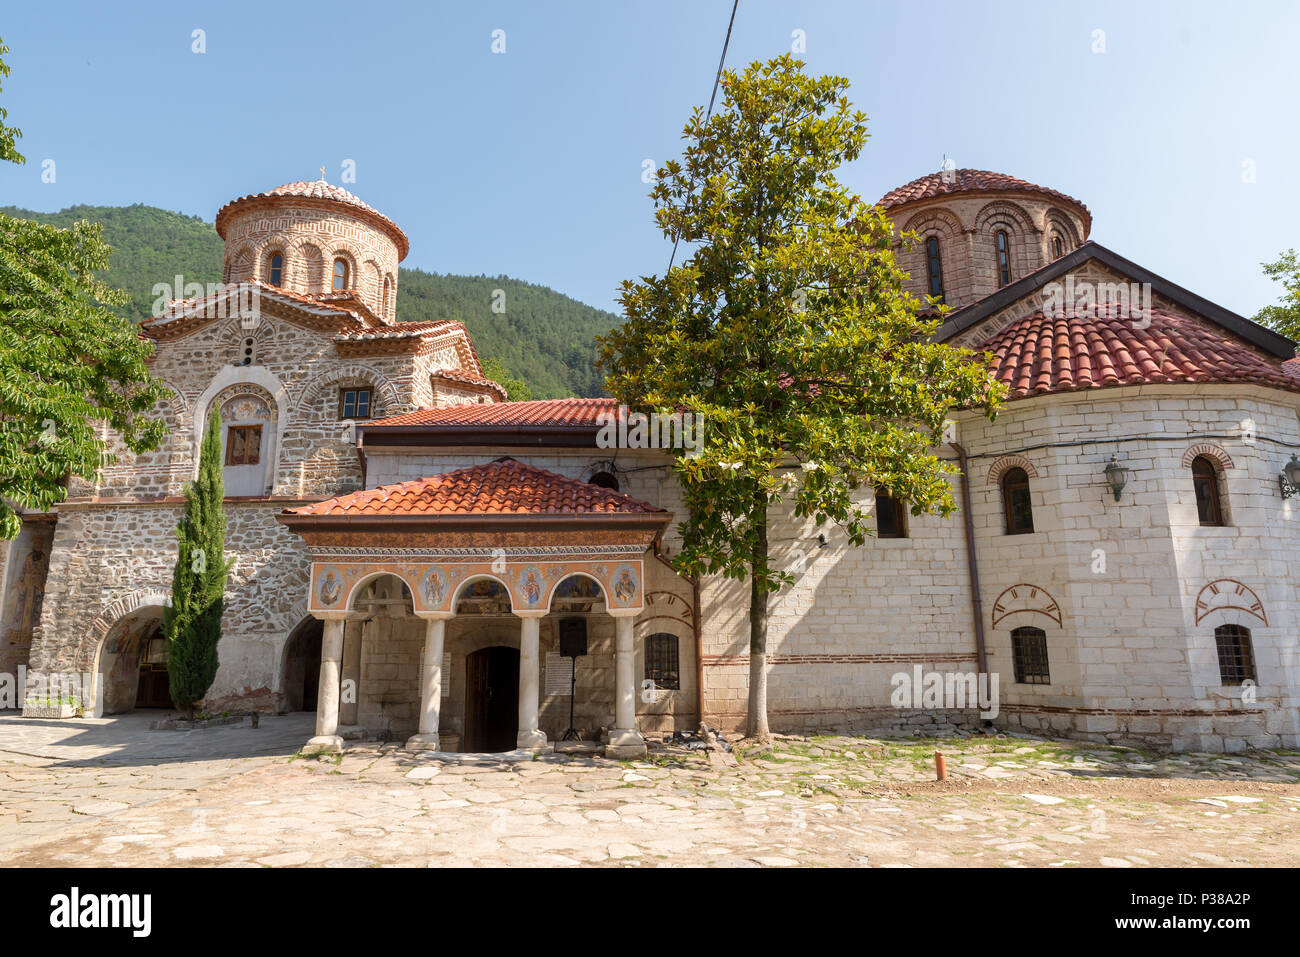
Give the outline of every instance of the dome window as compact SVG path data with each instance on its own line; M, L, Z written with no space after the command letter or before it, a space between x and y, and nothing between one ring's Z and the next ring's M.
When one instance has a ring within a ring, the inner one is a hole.
M999 279L999 287L1008 285L1012 280L1008 233L1004 230L998 230L996 234L996 248Z
M1053 260L1061 258L1065 254L1064 243L1063 239L1059 232L1054 231L1051 236L1051 254Z
M332 289L335 291L345 291L348 287L349 270L346 260L338 258L334 260L333 269L333 274Z
M939 238L932 236L926 240L927 268L929 295L942 301L944 297L941 257Z
M284 256L278 251L271 255L268 265L268 280L271 285L278 287L282 285L283 276Z

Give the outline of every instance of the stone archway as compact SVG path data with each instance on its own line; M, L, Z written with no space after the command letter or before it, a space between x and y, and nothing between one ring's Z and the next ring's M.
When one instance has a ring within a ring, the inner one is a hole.
M307 617L294 629L285 645L281 667L281 683L282 695L279 706L280 712L316 711L318 702L319 682L324 622L314 617Z
M140 708L170 708L165 641L162 637L162 607L158 605L141 605L118 619L104 636L97 658L97 675L100 692L96 697L93 710L95 716L128 713Z

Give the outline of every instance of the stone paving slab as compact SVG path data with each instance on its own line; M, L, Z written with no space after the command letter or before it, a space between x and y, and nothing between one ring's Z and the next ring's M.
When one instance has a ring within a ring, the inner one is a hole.
M396 745L352 742L343 755L306 760L295 753L310 733L309 715L263 720L259 729L232 727L190 732L150 732L142 721L30 722L0 718L0 864L7 866L662 866L779 867L802 866L1293 866L1300 862L1300 754L1275 751L1233 755L1168 755L1019 736L974 736L945 740L779 737L771 749L736 748L736 762L710 762L708 753L657 747L645 760L624 762L554 754L479 762L462 756L403 752ZM934 781L934 750L947 754L950 780Z

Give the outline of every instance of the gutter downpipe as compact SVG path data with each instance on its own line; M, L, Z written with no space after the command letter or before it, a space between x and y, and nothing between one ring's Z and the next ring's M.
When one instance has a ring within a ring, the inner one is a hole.
M967 453L962 446L954 442L948 444L957 452L961 479L962 508L965 530L978 668L980 674L988 674L981 591L980 586L971 500L969 476L967 466Z

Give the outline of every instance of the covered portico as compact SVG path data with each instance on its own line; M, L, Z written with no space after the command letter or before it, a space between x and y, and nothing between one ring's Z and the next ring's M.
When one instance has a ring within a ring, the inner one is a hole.
M671 521L671 513L619 493L507 459L415 481L363 491L281 513L280 521L303 537L312 556L309 611L324 622L316 731L304 751L341 751L340 715L354 717L362 631L348 623L373 620L375 603L399 606L401 614L423 622L422 653L381 666L394 682L419 677L417 724L405 745L412 750L440 750L444 718L448 627L486 601L495 605L495 633L517 620L517 748L537 751L550 745L538 722L541 693L540 633L543 621L577 578L590 583L586 591L603 614L613 619L613 705L606 754L615 757L643 756L646 745L636 725L635 619L644 609L644 561L648 550ZM376 589L386 582L388 599L376 599Z

